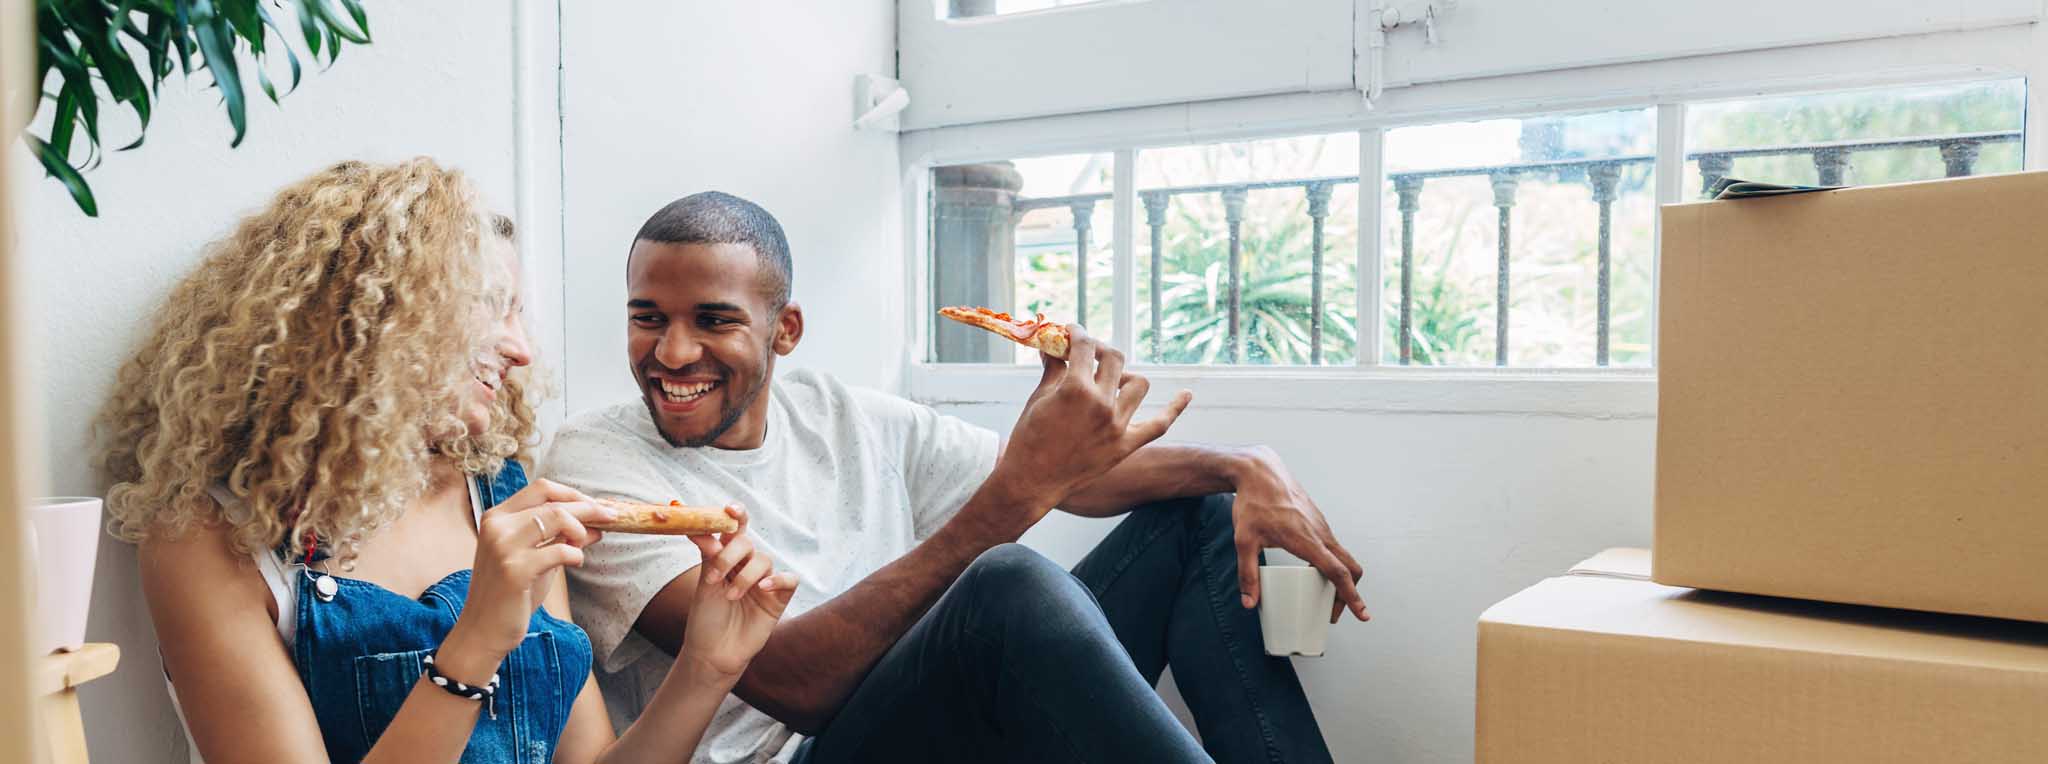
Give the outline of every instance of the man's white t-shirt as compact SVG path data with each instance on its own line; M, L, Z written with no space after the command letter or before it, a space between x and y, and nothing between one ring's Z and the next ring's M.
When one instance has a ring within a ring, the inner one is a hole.
M933 533L962 506L993 469L999 446L996 434L898 397L846 386L822 373L797 370L773 381L765 441L758 450L670 447L638 398L574 416L557 434L540 474L594 496L659 504L676 499L695 505L741 504L749 511L751 532L781 570L795 571L801 583L784 617L791 618L841 593ZM601 684L616 727L637 718L669 671L673 659L632 630L651 598L677 576L699 564L700 552L684 537L611 533L590 548L584 566L569 570L575 620L587 630L595 646ZM718 709L693 762L786 762L802 737L731 695Z

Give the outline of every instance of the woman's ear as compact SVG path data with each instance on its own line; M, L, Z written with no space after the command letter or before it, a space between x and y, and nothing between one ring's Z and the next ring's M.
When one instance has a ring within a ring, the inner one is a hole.
M777 326L772 348L777 355L789 355L797 346L803 334L804 324L802 311L799 304L793 301L784 306L777 317Z

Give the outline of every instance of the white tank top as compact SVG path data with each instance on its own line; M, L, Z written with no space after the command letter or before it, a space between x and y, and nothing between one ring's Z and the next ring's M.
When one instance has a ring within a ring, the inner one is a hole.
M276 550L262 550L251 556L273 599L277 615L275 625L282 641L288 651L295 646L296 624L297 588L303 577L296 574L304 565L286 563ZM185 734L191 764L204 764L195 742L192 738L174 685L166 672L165 681L174 710ZM474 479L467 479L469 500L475 526L480 527L481 516L485 510ZM238 505L240 500L220 485L208 489L209 495L224 509Z

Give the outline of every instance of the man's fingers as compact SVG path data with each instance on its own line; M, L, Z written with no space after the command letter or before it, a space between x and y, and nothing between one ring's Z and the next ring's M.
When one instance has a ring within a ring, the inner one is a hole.
M1034 392L1033 397L1057 383L1067 370L1068 366L1065 360L1059 359L1041 352L1040 357L1043 369L1038 387Z
M1349 575L1349 579L1354 583L1362 580L1363 572L1362 566L1334 537L1326 528L1323 533L1324 546L1333 554ZM1331 623L1335 624L1347 603L1341 600L1332 605ZM1363 610L1362 597L1359 603L1359 610ZM1368 616L1360 615L1362 621Z
M1078 377L1078 381L1093 380L1096 371L1098 346L1097 341L1078 325L1068 323L1066 327L1070 334L1070 346L1066 366L1067 373Z
M1132 446L1132 451L1163 436L1184 411L1192 399L1192 392L1182 389L1160 414L1130 426L1129 435L1137 440Z
M1093 378L1097 386L1109 397L1114 397L1122 379L1125 360L1122 352L1113 347L1103 346L1097 350L1097 368Z
M1237 546L1237 565L1242 607L1249 609L1258 604L1260 583L1258 568L1258 558L1261 550L1257 544L1241 544Z
M742 504L730 504L723 509L726 514L736 520L737 528L733 533L728 534L728 538L745 533L749 523L749 516Z
M1362 597L1349 573L1340 561L1326 548L1318 544L1313 557L1303 556L1329 580L1335 584L1339 603L1347 606L1360 621L1368 621L1370 617Z
M1325 539L1325 544L1339 559L1350 573L1354 582L1361 580L1363 575L1362 565L1332 536Z
M1117 422L1128 422L1142 404L1145 397L1149 392L1150 381L1141 374L1129 373L1123 375L1116 392L1115 399Z

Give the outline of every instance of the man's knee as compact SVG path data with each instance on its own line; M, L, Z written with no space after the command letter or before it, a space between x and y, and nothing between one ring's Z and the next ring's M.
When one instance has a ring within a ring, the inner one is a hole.
M996 546L977 558L959 580L976 603L985 627L999 628L1006 641L1059 642L1097 637L1096 632L1109 633L1099 604L1079 581L1055 563L1027 547L1015 543Z
M1040 597L1064 588L1071 581L1067 572L1040 554L1021 544L1007 543L992 548L982 553L967 569L959 581L978 597L999 597L1011 600Z

